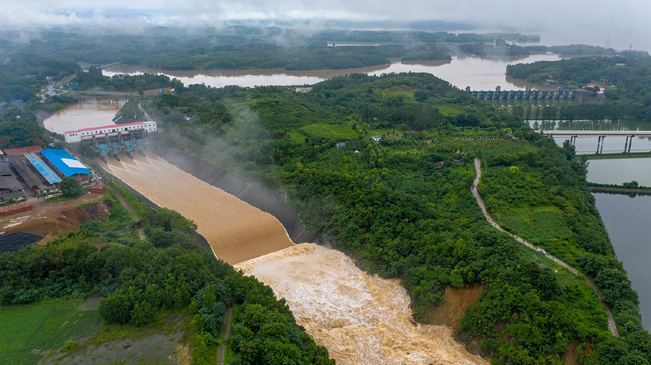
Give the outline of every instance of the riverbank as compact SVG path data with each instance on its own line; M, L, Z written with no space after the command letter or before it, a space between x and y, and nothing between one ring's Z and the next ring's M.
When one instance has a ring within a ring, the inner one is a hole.
M591 192L597 192L617 194L624 194L628 195L632 194L647 195L651 195L651 188L643 186L640 186L635 188L627 187L622 185L610 184L588 183Z
M617 159L640 158L646 158L651 157L651 152L636 152L632 153L616 153L596 154L592 154L578 155L581 157L585 157L590 160L598 160Z
M471 191L477 202L483 214L487 220L494 228L511 236L518 242L536 251L541 253L569 271L576 276L582 276L585 283L592 288L606 311L608 322L608 328L613 336L619 336L618 328L610 308L604 299L601 289L591 280L585 276L584 276L576 269L548 253L546 253L541 248L530 243L518 236L502 228L489 214L487 210L486 205L483 199L480 195L477 188L481 179L482 170L480 160L475 157L474 164L476 172L476 176L471 187Z

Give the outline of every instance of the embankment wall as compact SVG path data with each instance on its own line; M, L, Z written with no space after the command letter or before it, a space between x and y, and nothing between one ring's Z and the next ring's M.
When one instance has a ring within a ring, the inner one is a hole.
M294 211L286 204L281 196L275 192L266 188L258 186L225 171L193 156L174 150L159 147L155 147L152 151L169 163L203 181L224 191L277 218L283 226L294 243L317 243L320 231L306 229Z

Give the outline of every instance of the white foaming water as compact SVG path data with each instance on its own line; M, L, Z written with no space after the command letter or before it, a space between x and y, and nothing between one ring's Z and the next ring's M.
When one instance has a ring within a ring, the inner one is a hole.
M235 265L248 275L252 275L271 287L277 296L286 300L299 325L303 326L319 345L324 345L338 364L488 364L480 356L472 355L462 346L452 340L452 330L445 326L419 325L412 323L409 296L397 279L388 280L368 275L357 268L349 257L338 251L310 244L301 244Z

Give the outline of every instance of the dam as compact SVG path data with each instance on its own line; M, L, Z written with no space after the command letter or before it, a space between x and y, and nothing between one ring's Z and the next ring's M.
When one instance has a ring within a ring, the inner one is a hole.
M154 204L175 210L198 224L198 232L207 240L216 256L270 286L278 298L284 298L297 321L314 339L317 344L325 346L338 364L442 364L487 365L487 361L477 355L472 355L452 338L452 329L444 325L418 325L413 322L409 296L397 279L385 279L362 272L343 252L308 243L300 243L302 238L313 237L313 233L297 226L291 219L282 200L275 200L270 194L264 198L264 189L253 192L251 188L213 167L214 171L189 156L159 151L165 159L147 150L144 157L134 153L133 159L123 158L119 161L107 157L108 163L99 162L101 167ZM216 180L219 175L220 186L231 191L232 195L204 181ZM201 179L178 168L194 170ZM244 199L260 206L259 209L247 203ZM273 216L261 209L273 211ZM289 232L296 243L292 242Z

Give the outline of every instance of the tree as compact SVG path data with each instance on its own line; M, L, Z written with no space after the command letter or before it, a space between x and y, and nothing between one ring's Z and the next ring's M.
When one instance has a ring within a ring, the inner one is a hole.
M142 326L152 321L154 317L155 313L154 309L147 301L143 301L135 304L134 308L131 312L131 320L135 326Z
M61 182L59 187L64 197L76 197L80 195L83 189L80 183L75 178L71 177L64 177Z
M571 161L575 156L576 155L576 151L575 146L572 145L569 140L565 140L563 143L563 149L565 150L566 158Z
M516 166L511 166L510 168L510 172L511 174L515 174L519 173L519 168Z

